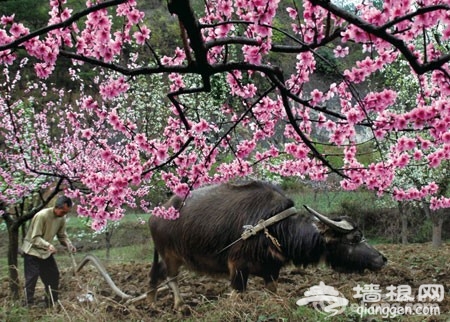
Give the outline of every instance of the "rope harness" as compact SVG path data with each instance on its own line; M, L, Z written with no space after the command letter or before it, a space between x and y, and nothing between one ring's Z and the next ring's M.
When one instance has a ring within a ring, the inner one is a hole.
M277 239L269 233L267 228L264 228L264 233L267 238L272 242L277 249L278 251L282 252L281 245Z
M299 211L294 207L291 207L273 216L266 220L260 220L255 226L249 225L244 225L243 228L244 230L240 238L239 238L218 252L219 254L241 240L245 240L255 235L260 231L264 230L266 237L270 239L275 246L281 251L281 246L276 238L269 234L267 227L268 227L276 223L285 219L290 216L295 214Z

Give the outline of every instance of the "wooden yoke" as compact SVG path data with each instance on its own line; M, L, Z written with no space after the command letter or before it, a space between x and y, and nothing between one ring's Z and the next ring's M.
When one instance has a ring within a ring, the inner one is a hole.
M298 212L296 208L292 207L285 210L266 220L262 220L256 225L255 226L247 225L244 226L244 231L241 235L240 239L245 240L252 236L257 234L260 231L274 224L275 223L285 219L286 218L297 213Z

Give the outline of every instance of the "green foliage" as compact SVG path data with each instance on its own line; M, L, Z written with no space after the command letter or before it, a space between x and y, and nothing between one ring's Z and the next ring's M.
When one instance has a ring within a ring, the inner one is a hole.
M301 205L305 204L310 206L321 212L328 214L344 213L349 215L352 214L357 214L361 213L361 209L367 208L367 205L374 204L377 198L374 193L366 190L351 191L335 190L329 190L318 188L304 186L301 190L292 191L289 193L291 197L297 205Z
M373 204L377 198L374 192L369 191L362 189L357 191L350 191L342 192L342 194L337 202L339 207L336 211L350 215L351 214L360 214L363 209L367 209L369 205Z
M18 302L16 303L8 303L5 305L1 305L0 308L0 321L16 322L33 321L34 319L33 317L29 315L29 310L26 308L22 306Z
M339 64L339 62L334 55L333 51L331 49L324 47L322 47L316 51L317 55L316 56L316 68L319 73L329 76L337 76L337 68L336 68Z
M343 153L344 149L341 147L337 147L332 145L326 144L317 144L316 147L319 152L327 156L327 159L333 167L338 169L343 167ZM358 146L358 152L357 157L358 161L364 165L368 165L373 162L377 159L379 155L378 151L374 150L372 142L367 142Z
M324 315L317 311L313 309L306 306L298 306L294 313L294 317L298 319L298 321L320 321L321 318L324 318Z
M106 255L106 251L103 246L93 250L90 250L89 253L94 255L103 261L124 262L138 262L151 262L152 258L153 251L152 249L153 245L149 242L148 242L125 246L120 246L112 247L109 254L108 259ZM58 260L62 267L70 267L71 263L71 259L67 256L62 256L56 260ZM86 253L78 253L74 255L77 262L81 261L85 254Z
M413 243L423 243L431 241L432 236L433 223L429 220L425 220L415 229L415 233L410 235L409 241Z
M304 184L299 181L296 177L284 177L280 185L281 188L285 191L294 193L299 194L306 191L307 190Z
M274 19L273 23L273 27L274 27L272 39L273 43L278 44L280 44L284 43L287 38L286 35L282 33L277 31L276 29L283 29L284 24L286 20L284 19L285 17L276 16Z
M50 7L48 1L22 0L2 0L0 7L0 16L6 15L8 16L14 13L16 21L20 21L27 25L27 27L32 30L46 26L49 17L48 12ZM34 10L30 10L31 7Z
M403 111L409 111L416 107L416 96L419 91L419 86L418 79L410 71L408 63L404 60L397 60L385 67L382 74L383 82L386 87L397 91L398 95L397 100L399 107L399 113Z
M152 32L150 40L150 44L157 44L158 48L162 49L162 51L158 53L161 55L173 55L173 48L179 47L183 47L180 35L178 20L174 17L169 16L166 14L167 8L163 6L152 10L148 12L148 19L152 21L152 24L158 26L158 30Z
M318 311L311 307L307 306L302 306L297 308L293 315L295 320L295 321L308 322L310 321L325 322L331 321L336 322L341 322L360 321L361 319L357 312L352 311L347 307L344 312L335 316L331 317L327 314ZM374 322L379 321L383 321L375 318L371 318L370 321Z
M2 219L0 222L0 232L6 232L7 228L7 226L4 220Z

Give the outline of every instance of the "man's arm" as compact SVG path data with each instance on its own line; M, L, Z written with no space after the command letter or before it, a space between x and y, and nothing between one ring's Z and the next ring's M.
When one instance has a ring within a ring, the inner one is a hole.
M76 248L71 242L67 234L66 229L66 222L64 219L63 223L59 229L57 233L57 237L61 245L65 246L69 251L70 252L76 252Z

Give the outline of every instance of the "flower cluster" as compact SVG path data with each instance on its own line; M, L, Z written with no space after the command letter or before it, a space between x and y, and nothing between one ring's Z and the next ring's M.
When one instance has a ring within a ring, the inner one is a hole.
M331 169L342 174L341 188L351 190L364 186L381 194L391 191L395 200L429 200L433 209L450 206L450 200L444 196L436 179L450 159L450 70L443 42L450 40L450 18L447 5L442 1L384 0L381 9L368 1L356 5L354 19L349 22L343 14L328 1L302 1L302 8L287 7L283 24L275 20L280 9L278 0L221 0L205 2L205 12L194 25L201 32L171 52L154 50L154 32L136 0L118 0L113 8L105 7L109 3L87 0L85 14L77 16L66 1L51 0L48 31L30 38L30 30L12 15L0 17L0 64L4 70L0 90L0 135L5 145L0 148L2 193L0 200L11 203L47 184L49 178L65 178L70 185L67 193L79 201L78 214L93 218L92 227L99 230L110 220L121 220L126 209L139 207L148 211L156 204L147 196L162 183L174 194L186 199L192 189L205 184L264 174L326 180ZM390 66L408 62L406 72L418 90L405 93L395 86L376 88L370 83ZM70 90L47 82L59 58L69 53L74 62L68 73L74 86ZM418 186L397 180L411 167L427 174ZM31 63L39 80L25 85L25 95L20 91L23 86L21 71L25 69ZM359 153L369 141L381 156L379 160L362 161ZM176 209L156 206L151 213L167 219L176 219L179 214ZM87 62L94 65L92 82L83 79L80 65ZM282 50L291 57L289 69L281 70L281 62L273 57ZM360 57L351 67L348 59L358 45L362 49L353 56ZM18 61L18 48L22 49L31 60ZM342 152L339 162L335 162L331 151ZM337 76L323 74L323 68L335 71ZM198 47L205 53L193 52L197 42L205 42ZM320 86L312 87L310 82L321 79ZM184 36L193 37L188 29ZM211 87L212 93L201 93Z

